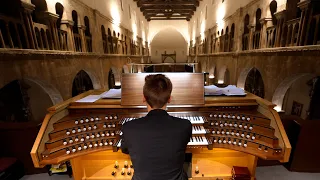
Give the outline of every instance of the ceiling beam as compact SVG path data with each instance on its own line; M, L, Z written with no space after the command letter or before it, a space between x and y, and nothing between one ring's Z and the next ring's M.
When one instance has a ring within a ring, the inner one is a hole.
M198 7L199 5L199 1L197 0L192 0L190 1L174 1L167 3L169 2L157 1L153 2L145 1L138 1L137 3L138 7L148 6L157 5L161 5L165 6L168 5L172 6L183 5L187 5L194 6Z
M141 7L140 9L141 11L150 10L162 10L166 9L179 10L189 10L196 11L196 7L194 6L178 6L174 7L166 6L152 6L150 7Z
M171 12L166 12L163 10L147 10L143 12L143 15L151 14L166 13L181 13L185 14L187 13L191 15L194 15L194 11L188 10L174 10Z

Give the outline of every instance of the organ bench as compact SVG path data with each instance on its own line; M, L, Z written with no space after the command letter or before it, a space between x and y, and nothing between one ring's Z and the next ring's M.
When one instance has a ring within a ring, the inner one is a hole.
M203 104L197 103L190 105L190 101L180 105L178 96L185 96L192 100L198 90L203 92L203 82L200 75L199 84L191 83L199 88L196 90L192 88L185 89L180 94L181 86L193 86L189 83L176 84L175 77L168 77L172 80L174 89L172 95L174 100L173 105L168 106L167 110L170 115L189 120L193 125L193 135L187 147L187 154L192 156L188 167L191 180L230 179L233 166L248 167L251 174L251 179L255 179L255 170L258 158L269 160L277 160L281 162L288 162L290 154L291 147L278 114L274 109L274 104L249 93L244 97L205 97L200 93L203 98ZM100 99L94 102L76 102L89 95L98 95L104 92L97 90L91 90L50 108L44 120L31 152L31 156L35 167L42 167L46 165L55 164L70 160L75 180L96 180L131 179L134 169L130 161L130 157L119 150L121 143L121 126L127 122L146 115L146 108L142 105L128 105L124 98L129 99L134 103L135 96L141 95L135 89L143 88L132 84L127 87L124 83L131 84L133 75L144 77L145 75L132 74L123 76L122 99ZM143 82L141 77L138 84ZM202 82L202 88L198 86Z

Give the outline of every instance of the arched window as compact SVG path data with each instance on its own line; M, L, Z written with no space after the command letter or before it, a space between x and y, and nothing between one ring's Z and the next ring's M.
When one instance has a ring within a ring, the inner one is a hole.
M107 44L107 37L105 29L105 28L102 24L101 28L101 32L103 43L103 45L104 53L108 53Z
M234 48L234 43L235 29L235 24L233 23L231 27L230 40L230 51L233 51L234 50L233 46Z
M86 25L85 34L87 36L91 36L90 30L90 26L89 19L86 15L84 18L85 27Z
M249 17L250 18L248 14L245 16L244 23L244 34L248 34L249 32L249 26L248 28L249 24L249 19L250 21Z
M78 25L78 15L76 11L74 9L72 12L72 19L74 23L73 28L73 33L78 34L79 34Z
M255 26L256 30L256 31L260 31L261 29L260 18L261 20L261 10L259 7L256 12L256 28Z
M63 16L64 8L62 4L58 3L57 2L55 6L56 12L57 15L58 13L59 17L57 21L57 28L60 29L61 24L61 20Z
M225 40L225 46L224 50L227 52L229 52L229 29L228 25L226 29Z
M287 20L290 20L300 17L301 10L299 9L297 4L301 1L299 0L287 0L286 11L286 16Z
M21 8L21 0L7 0L5 1L1 1L0 11L0 15L1 14L11 17L20 18L20 11L17 10Z
M44 14L43 13L47 11L47 4L45 0L31 0L31 2L34 6L35 4L35 9L32 13L32 17L34 22L38 23L45 24Z
M274 26L275 25L277 24L277 20L275 16L275 14L277 11L277 2L274 0L270 3L270 12L272 16L272 21Z

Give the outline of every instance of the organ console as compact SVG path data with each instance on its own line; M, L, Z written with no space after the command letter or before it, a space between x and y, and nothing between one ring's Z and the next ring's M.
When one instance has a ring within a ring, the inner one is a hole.
M204 97L203 74L191 73L168 73L167 75L171 80L173 84L172 101L167 108L168 113L173 116L181 118L191 122L193 126L192 131L192 137L187 147L187 154L191 155L190 170L189 175L191 179L231 179L233 166L247 167L251 175L251 179L255 179L255 170L258 158L266 160L277 160L281 162L287 162L291 151L291 147L278 114L274 109L275 105L250 93L243 97L212 96ZM46 165L62 163L70 160L72 165L74 180L89 179L130 179L134 173L134 168L130 162L130 157L119 150L121 143L121 128L123 124L146 115L146 109L142 102L142 85L146 74L140 74L123 74L122 81L122 94L121 99L99 99L94 102L80 102L77 100L90 96L97 97L105 91L95 90L89 91L50 108L44 120L31 152L31 156L35 167L42 167Z

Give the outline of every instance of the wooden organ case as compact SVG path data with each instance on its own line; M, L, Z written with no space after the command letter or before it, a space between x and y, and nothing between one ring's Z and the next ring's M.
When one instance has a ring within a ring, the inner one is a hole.
M251 179L255 179L255 170L258 158L266 160L277 160L281 162L287 162L291 151L291 147L278 114L274 109L275 105L250 93L243 97L204 97L203 74L191 73L167 73L173 84L172 101L167 109L170 114L191 121L193 125L193 137L188 144L187 153L192 155L189 170L190 179L208 180L213 179L230 179L233 166L247 167L251 175ZM119 150L121 143L121 127L123 123L147 115L146 109L142 102L142 88L144 81L145 73L137 74L123 74L122 80L121 99L100 99L94 102L75 102L89 95L100 95L103 91L95 90L89 91L50 108L44 120L31 152L31 156L35 167L41 167L51 164L57 164L70 160L75 180L96 180L131 179L135 168L131 166L130 157Z

